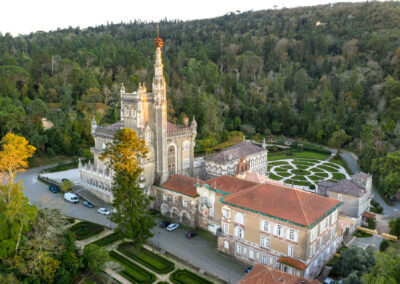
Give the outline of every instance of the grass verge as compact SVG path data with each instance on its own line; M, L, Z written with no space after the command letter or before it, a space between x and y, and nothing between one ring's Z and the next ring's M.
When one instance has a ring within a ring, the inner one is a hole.
M165 274L170 272L175 269L175 264L163 257L150 251L143 247L139 248L135 248L133 242L126 242L118 245L118 251L124 254L150 269L159 274Z

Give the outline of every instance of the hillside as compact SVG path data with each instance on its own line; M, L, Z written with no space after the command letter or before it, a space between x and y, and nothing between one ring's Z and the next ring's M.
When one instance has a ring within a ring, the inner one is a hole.
M400 2L340 4L290 9L261 11L227 15L219 18L184 22L160 22L160 34L165 42L163 55L167 80L170 120L180 122L184 115L195 116L199 124L198 152L228 139L228 131L241 130L247 135L283 135L302 138L336 147L349 147L361 154L361 164L367 171L373 158L382 157L389 151L398 150L400 142L400 36ZM46 33L38 32L13 38L8 34L0 36L0 137L8 131L20 133L45 154L89 155L86 149L91 145L90 120L94 114L99 123L109 123L118 120L118 90L122 81L130 92L142 81L151 86L154 49L152 45L156 23L133 22L128 24L116 24L85 29L73 28ZM44 131L41 120L45 116L55 124L53 128Z

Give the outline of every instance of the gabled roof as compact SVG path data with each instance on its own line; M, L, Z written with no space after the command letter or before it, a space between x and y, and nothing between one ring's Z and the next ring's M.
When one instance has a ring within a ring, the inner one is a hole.
M361 197L366 192L364 188L358 185L358 184L351 180L346 179L342 179L336 183L329 182L323 181L325 182L320 182L318 186L323 185L324 189L326 190L349 195L357 197Z
M251 271L247 274L240 280L239 284L301 284L320 284L319 280L311 280L301 277L289 274L267 266L262 264L258 264L253 267Z
M217 164L222 164L228 161L233 160L239 159L240 157L244 157L260 152L265 151L263 148L249 141L242 141L242 142L235 145L227 148L223 150L218 153L213 154L206 158L207 161L209 161L213 162Z
M167 181L160 185L161 187L180 193L187 195L191 197L194 197L198 195L197 192L196 187L194 186L196 183L196 179L192 178L183 175L177 174L173 174Z
M258 183L245 180L234 177L233 176L223 175L201 183L199 184L207 184L211 188L215 188L228 194L231 194L248 188L258 184Z
M340 206L343 203L337 200L285 186L270 184L259 184L247 189L225 196L221 199L222 203L267 216L289 222L304 227L312 227L318 221Z

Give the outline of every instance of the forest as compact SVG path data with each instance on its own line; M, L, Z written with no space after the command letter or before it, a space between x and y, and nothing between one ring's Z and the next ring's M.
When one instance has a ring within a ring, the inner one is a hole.
M195 117L199 126L196 151L201 152L228 139L230 132L240 130L247 136L256 138L282 135L339 148L346 148L358 154L361 167L364 171L374 172L380 185L390 195L400 187L400 179L394 172L400 166L400 112L400 2L366 2L357 4L345 3L288 9L231 13L218 18L190 21L166 20L159 22L160 36L164 39L163 58L168 89L168 115L171 122L181 123L184 116ZM58 155L90 157L89 149L93 142L90 133L90 122L93 115L99 124L113 123L119 119L119 88L123 81L128 92L135 91L140 81L151 87L153 72L154 48L152 44L156 31L156 23L135 22L110 24L84 29L78 27L16 36L0 33L0 140L8 131L24 136L38 149L38 155L52 157Z

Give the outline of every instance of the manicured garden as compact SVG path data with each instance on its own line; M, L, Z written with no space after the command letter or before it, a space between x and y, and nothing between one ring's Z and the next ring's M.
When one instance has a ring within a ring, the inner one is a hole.
M111 234L106 236L93 242L92 244L94 244L98 246L106 246L120 239L120 237L118 233L113 233Z
M139 283L146 284L155 282L156 278L154 274L149 272L132 262L128 259L113 251L112 251L108 254L110 254L110 258L114 261L120 263L123 268L123 270L119 272L121 275L133 283Z
M74 232L77 240L83 240L96 235L104 231L104 227L100 225L85 221L77 223L69 228L70 231Z
M314 191L317 185L320 181L325 180L336 182L342 179L350 178L350 177L344 167L335 163L308 158L294 158L290 159L272 161L268 163L269 178L283 182L289 185L301 186L307 190Z
M172 283L179 284L212 284L212 282L188 270L184 269L179 269L170 275L170 280Z
M133 242L126 242L118 245L118 251L119 251L134 260L150 269L159 274L165 274L170 272L175 269L175 264L163 257L150 251L143 247L139 248L135 248Z

